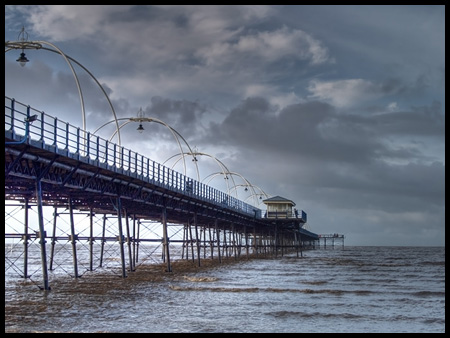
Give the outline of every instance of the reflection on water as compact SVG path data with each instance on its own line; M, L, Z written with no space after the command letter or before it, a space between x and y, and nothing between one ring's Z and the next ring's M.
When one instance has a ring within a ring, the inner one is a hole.
M52 290L48 292L38 289L35 282L6 276L5 287L5 332L445 332L445 248L417 247L348 247L343 250L313 250L304 252L304 257L287 256L276 259L227 259L220 265L217 260L202 260L201 268L191 261L174 262L172 273L165 272L165 266L157 264L141 266L124 279L117 274L104 272L90 272L77 279L61 274L51 282Z

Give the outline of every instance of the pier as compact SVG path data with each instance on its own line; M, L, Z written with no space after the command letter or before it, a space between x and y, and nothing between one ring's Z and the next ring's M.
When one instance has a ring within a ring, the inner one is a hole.
M342 234L335 233L333 234L319 234L318 237L318 247L321 248L326 249L328 245L328 248L335 248L335 245L340 245L343 249L344 247L344 237L346 237ZM328 244L327 243L328 240Z
M313 248L319 239L318 235L303 228L308 219L305 211L292 208L296 203L278 196L265 200L269 213L157 162L134 151L90 133L5 96L5 270L25 279L38 283L41 289L49 290L52 277L59 268L63 274L77 278L94 271L106 271L124 278L144 264L164 263L166 272L172 272L172 261L182 259L191 260L200 266L203 259L244 258L254 256L269 256L278 257L294 252L300 258L304 249ZM71 261L69 270L67 256Z

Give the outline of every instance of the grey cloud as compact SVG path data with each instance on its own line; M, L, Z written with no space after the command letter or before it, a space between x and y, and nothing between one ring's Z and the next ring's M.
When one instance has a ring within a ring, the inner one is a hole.
M63 50L70 55L78 55L78 40L90 48L84 48L79 60L90 69L93 61L101 56L102 62L98 69L92 69L96 75L104 70L109 70L105 80L114 92L115 99L139 96L141 100L155 95L178 98L191 98L207 92L210 102L225 102L229 98L236 100L242 99L249 85L262 82L273 83L287 70L294 71L297 66L303 69L311 68L309 63L316 65L326 63L332 59L326 45L303 30L279 24L270 26L266 18L278 10L271 6L217 6L74 6L47 6L41 5L17 9L29 17L32 35L39 33L53 41L64 41ZM83 17L83 29L74 34L73 25L78 24ZM278 84L273 90L281 90Z
M443 143L444 133L442 122L443 117L439 103L434 103L427 107L417 107L403 113L387 112L381 115L365 116L338 113L332 106L318 102L309 102L289 106L279 112L263 98L252 98L244 101L230 113L222 123L212 125L210 136L204 142L231 146L236 155L231 167L245 167L244 176L249 177L251 181L276 194L281 191L301 199L310 199L332 208L362 209L388 213L405 212L432 212L440 209L444 197L445 167L441 161L431 161L429 156L422 147L391 148L384 140L387 136L394 142L399 137L402 141L426 136L425 143ZM282 177L283 187L273 176Z
M15 23L23 21L32 39L49 39L90 69L101 81L112 100L119 117L135 116L140 106L145 110L146 116L159 118L175 128L189 143L203 152L218 156L232 170L238 172L269 193L290 198L307 211L314 231L349 231L360 239L380 234L378 244L386 244L381 240L399 234L391 241L399 244L409 231L433 226L441 231L445 220L445 97L445 70L444 61L445 11L443 6L247 6L240 5L180 6L126 6L5 5L5 40L16 39L21 27ZM73 79L66 67L52 62L53 58L38 58L41 52L30 51L31 63L22 70L15 62L16 56L5 53L5 94L81 127L80 105ZM161 126L146 126L143 134L136 133L136 125L122 128L125 146L161 162L179 151L171 133ZM95 84L79 72L91 129L111 119L111 112ZM218 170L206 160L200 159L201 170ZM421 243L422 236L416 232L409 243ZM111 124L103 133L109 137L113 130ZM440 244L439 236L433 240Z
M368 118L369 121L373 123L374 128L376 128L377 133L385 134L393 134L420 135L441 137L445 137L445 120L441 103L435 100L430 106L412 107L410 111L390 112L377 115Z
M150 117L155 116L171 126L186 138L194 137L201 131L202 123L202 118L205 114L206 108L197 102L185 100L175 100L157 96L151 98L151 106L146 108L146 114Z
M271 140L271 127L274 127L273 122L275 112L266 99L260 98L248 98L238 106L231 110L230 114L221 123L211 122L209 129L210 132L205 141L208 143L217 144L245 145L258 148L266 144L267 140Z
M366 136L357 123L350 124L346 121L340 120L333 107L325 103L315 101L291 105L278 112L264 98L250 98L231 111L227 118L220 124L215 123L211 125L212 136L209 142L221 144L229 143L235 146L245 145L259 151L272 151L289 156L293 154L299 155L305 158L317 158L332 159L340 161L361 161L362 158L366 159L378 145L371 139L358 137L357 133Z
M314 181L307 184L312 191L316 191L317 197L333 207L353 209L378 210L388 212L412 212L426 209L440 207L445 194L444 185L445 178L443 163L421 164L392 165L380 162L375 162L370 165L363 166L341 165L334 164L322 167L317 173L313 173Z

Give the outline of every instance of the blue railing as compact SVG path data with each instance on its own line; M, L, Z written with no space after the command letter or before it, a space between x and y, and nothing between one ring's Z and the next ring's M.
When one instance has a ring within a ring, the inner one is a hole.
M262 213L261 209L255 207L210 186L206 185L135 152L78 128L58 119L5 96L5 135L15 141L5 142L5 145L28 143L80 161L101 167L139 179L180 193L230 209L261 218Z

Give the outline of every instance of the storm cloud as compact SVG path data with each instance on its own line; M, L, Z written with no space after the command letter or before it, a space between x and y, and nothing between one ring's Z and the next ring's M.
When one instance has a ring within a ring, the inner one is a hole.
M140 112L146 117L161 120L167 125L144 125L145 133L138 134L133 123L120 129L124 146L164 163L180 150L168 126L180 133L193 149L220 159L232 171L238 173L270 195L279 195L293 200L308 213L308 229L318 233L345 233L348 245L444 245L445 223L445 6L424 6L207 5L109 5L105 6L33 5L5 5L5 41L15 41L23 25L32 40L50 41L87 68L98 80L110 99L118 116L124 121ZM72 74L60 56L45 50L28 50L27 55L30 61L25 68L16 66L17 51L5 52L5 95L81 127L80 101ZM74 64L82 87L87 113L87 128L92 131L113 119L110 108L98 86L84 70ZM203 178L218 168L211 158L198 158ZM107 139L114 130L109 124L98 133Z

